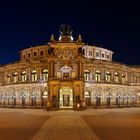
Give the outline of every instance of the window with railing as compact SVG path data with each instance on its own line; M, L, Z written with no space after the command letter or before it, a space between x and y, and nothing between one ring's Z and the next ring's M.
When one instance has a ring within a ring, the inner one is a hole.
M23 71L21 74L21 80L22 82L26 82L27 80L27 76L26 71Z
M49 70L45 69L43 71L43 81L48 81L48 71Z
M33 70L31 74L31 78L32 82L36 82L37 80L37 71L35 70Z
M105 77L105 81L109 83L110 81L111 83L111 75L109 71L106 71Z
M95 81L97 82L101 82L101 72L98 70L96 70L95 73Z
M90 79L89 75L90 77L90 72L88 70L84 70L84 81L89 81L90 80L89 77Z

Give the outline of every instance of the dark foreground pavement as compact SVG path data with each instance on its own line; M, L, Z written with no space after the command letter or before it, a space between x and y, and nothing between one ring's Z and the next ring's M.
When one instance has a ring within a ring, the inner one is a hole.
M22 113L18 112L1 112L0 115L0 140L30 140L37 132L44 123L48 118L49 117L43 116L36 116Z
M0 108L0 140L140 140L140 108L134 108L112 109L87 109L83 111L64 110L56 111L48 111L41 109L10 109Z
M105 140L140 140L140 113L134 113L124 112L120 111L122 112L111 112L106 114L102 114L94 116L90 115L91 116L83 116L83 118L90 127L92 130L100 139Z

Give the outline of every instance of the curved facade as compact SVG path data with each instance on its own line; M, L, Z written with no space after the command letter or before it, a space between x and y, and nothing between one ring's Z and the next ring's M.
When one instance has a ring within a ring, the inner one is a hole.
M7 107L42 107L65 108L70 108L86 106L138 106L140 103L140 66L130 66L123 64L118 63L113 61L112 58L113 52L107 49L102 48L95 46L90 46L84 44L80 35L76 41L74 41L70 29L66 25L61 27L59 40L57 42L52 34L50 41L47 45L33 47L25 49L20 52L20 60L17 62L11 64L7 64L0 67L0 105Z

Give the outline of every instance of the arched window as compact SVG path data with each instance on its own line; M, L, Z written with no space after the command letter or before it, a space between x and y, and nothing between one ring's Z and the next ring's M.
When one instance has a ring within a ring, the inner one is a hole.
M101 72L98 70L96 70L95 73L95 81L97 82L101 82Z
M89 81L90 72L88 70L84 70L84 81Z
M49 70L45 69L43 71L43 81L48 81L48 71Z
M67 79L71 78L72 70L72 68L66 65L66 66L63 67L59 70L61 70L61 74L63 79Z
M21 80L22 82L26 82L27 80L27 76L26 71L23 71L21 74Z
M11 76L10 72L7 76L7 83L10 83L11 81Z
M85 98L90 98L90 94L89 91L85 91Z
M106 71L105 78L106 82L111 82L111 75L109 71Z
M33 70L31 74L31 76L32 82L36 82L37 80L37 71L35 70Z
M122 74L122 83L123 85L126 81L125 76L126 75Z
M13 75L13 81L15 84L18 80L17 72L16 71Z
M119 83L119 76L117 72L115 72L114 78L114 82L117 83Z

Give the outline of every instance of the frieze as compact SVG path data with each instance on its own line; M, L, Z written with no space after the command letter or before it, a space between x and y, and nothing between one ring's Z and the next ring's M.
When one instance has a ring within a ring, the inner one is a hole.
M64 48L56 48L54 52L55 56L60 60L63 61L70 61L74 59L77 55L77 50L76 49Z

